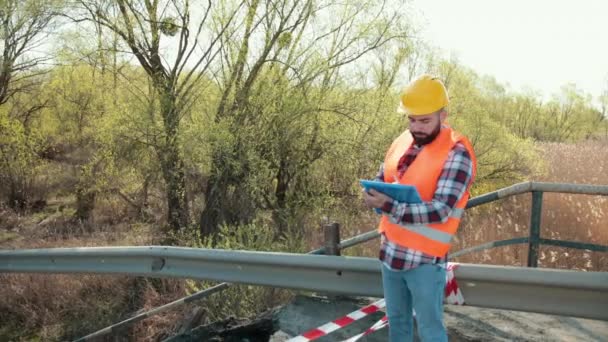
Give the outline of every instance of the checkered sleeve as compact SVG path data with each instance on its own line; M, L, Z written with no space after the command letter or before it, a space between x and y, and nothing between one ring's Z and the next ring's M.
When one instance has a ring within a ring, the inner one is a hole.
M392 201L386 202L382 208L383 213L387 215L392 223L403 225L410 224L423 224L445 222L448 218L450 213L458 201L465 194L468 184L472 181L473 167L472 160L464 145L458 143L450 152L438 181L437 189L432 200L428 202L419 203L415 204Z

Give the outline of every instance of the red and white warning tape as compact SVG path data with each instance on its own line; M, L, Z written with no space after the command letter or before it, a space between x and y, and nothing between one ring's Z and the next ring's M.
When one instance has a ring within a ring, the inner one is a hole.
M464 305L465 303L462 293L457 283L454 274L454 270L460 265L456 263L447 263L446 275L445 298L444 302L447 304L458 305Z
M385 307L385 300L381 299L367 306L319 327L306 332L287 341L290 342L305 342L312 341L344 327L356 321ZM445 295L445 304L460 305L466 304L454 276L454 271L458 266L458 264L452 263L448 263L446 270L446 283L444 295ZM388 326L388 318L385 316L377 322L371 327L364 332L350 338L342 342L354 342L365 336Z
M379 311L380 309L385 307L385 300L381 299L369 305L346 315L333 321L311 330L289 340L287 342L301 342L312 341L318 338L326 335L334 331L344 327L368 315Z
M387 316L385 316L379 320L373 325L365 331L348 339L343 341L344 342L353 342L357 341L361 338L385 327L388 326L388 320Z
M464 299L454 277L454 271L459 265L450 263L447 266L446 278L445 297L445 303L455 305L464 305ZM389 317L385 316L378 321L364 332L354 336L348 339L342 342L355 342L363 337L381 329L388 326L388 318Z

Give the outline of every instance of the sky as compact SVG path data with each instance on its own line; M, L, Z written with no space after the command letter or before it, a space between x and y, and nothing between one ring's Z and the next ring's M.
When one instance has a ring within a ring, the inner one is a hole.
M415 15L421 37L424 41L441 50L444 56L457 58L460 63L471 68L479 74L494 76L498 82L510 85L511 90L533 89L545 96L558 92L561 86L568 83L575 83L577 88L597 98L603 92L608 90L608 1L603 0L413 0L409 3Z

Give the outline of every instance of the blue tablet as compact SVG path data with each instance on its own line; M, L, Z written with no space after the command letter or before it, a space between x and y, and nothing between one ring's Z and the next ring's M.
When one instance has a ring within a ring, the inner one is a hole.
M365 188L366 192L370 189L374 189L379 192L383 193L392 198L400 202L413 203L421 203L422 201L419 194L417 190L414 186L410 185L406 185L393 183L388 183L376 181L364 180L360 180L361 185Z

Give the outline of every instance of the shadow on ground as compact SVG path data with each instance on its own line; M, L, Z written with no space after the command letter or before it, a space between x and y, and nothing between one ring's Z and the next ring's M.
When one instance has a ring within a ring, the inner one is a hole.
M608 322L557 316L520 312L462 306L446 306L444 318L448 331L450 342L481 341L608 341ZM360 298L309 296L300 295L287 305L267 313L254 322L230 320L196 328L187 333L170 338L165 342L208 341L249 342L281 342L332 321L369 304L378 299L370 298ZM376 312L328 335L315 340L319 342L342 341L365 331L384 316L384 312ZM384 328L360 339L361 342L388 341L388 329Z

